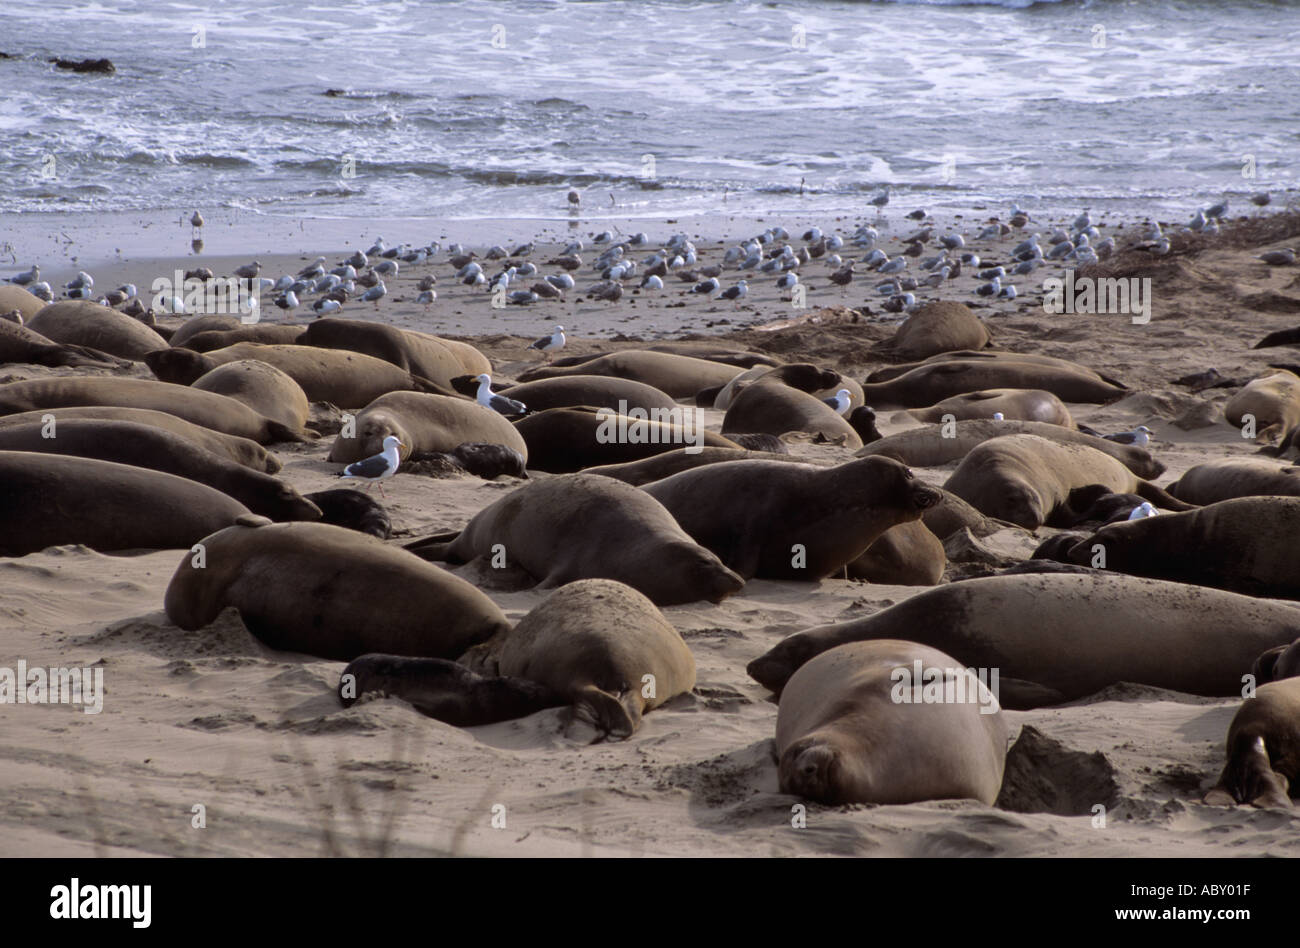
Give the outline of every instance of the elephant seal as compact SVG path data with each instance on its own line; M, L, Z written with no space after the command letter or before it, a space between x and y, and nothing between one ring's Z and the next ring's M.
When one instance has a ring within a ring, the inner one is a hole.
M695 468L644 486L640 489L663 505L686 533L715 554L741 577L816 581L837 572L862 555L889 527L920 518L924 510L938 502L939 492L915 479L906 467L888 458L867 458L828 468L759 460L738 461Z
M304 326L269 323L259 323L254 325L241 325L236 328L220 330L206 330L186 337L183 344L178 344L174 340L169 340L173 347L181 347L201 353L217 350L242 342L249 342L261 344L297 344L305 330Z
M83 346L67 345L56 343L25 326L6 320L0 320L0 364L27 364L57 367L127 368L131 362Z
M17 310L21 315L24 322L30 321L47 303L22 287L10 284L0 285L0 312L8 313Z
M82 544L100 552L187 547L210 532L230 524L249 511L241 502L211 487L175 475L97 459L18 451L0 451L0 523L0 556L21 556L61 544Z
M1204 802L1213 805L1250 804L1259 807L1291 808L1290 786L1300 780L1300 677L1261 685L1252 697L1245 699L1232 720L1226 740L1226 763L1217 784L1206 796Z
M892 358L907 360L920 360L945 352L965 350L970 351L982 349L990 343L991 337L986 325L966 305L959 302L938 300L925 304L914 311L898 328L892 338L879 344L876 349Z
M1300 632L1300 606L1207 588L1135 578L1105 571L1084 574L1058 573L993 576L937 586L863 619L811 628L791 635L748 665L747 672L757 681L778 694L795 671L814 656L848 642L903 638L942 650L967 667L999 669L999 698L1003 707L1019 710L1058 704L1090 695L1123 680L1208 697L1239 696L1243 674L1262 650L1294 640Z
M666 421L652 414L643 420L617 415L606 410L585 407L550 409L526 416L515 423L515 428L528 445L529 468L552 473L570 473L594 466L632 462L674 450L684 445L690 447L718 447L739 449L738 445L725 437L699 427L687 427L672 420L683 416L670 415ZM618 420L627 418L626 437L619 437Z
M923 513L922 522L941 542L962 529L969 529L974 537L985 537L1004 529L1019 529L1013 524L985 516L961 498L940 488L940 501Z
M409 458L411 473L423 474L430 473L434 476L447 476L463 473L489 480L502 476L511 476L528 480L525 458L512 448L500 444L467 442L459 445L451 452L426 452L412 453Z
M8 427L23 426L38 423L44 425L53 418L56 427L66 420L96 420L125 422L152 427L179 436L195 446L248 468L269 474L276 474L281 468L281 461L252 439L230 435L191 423L175 415L153 410L104 406L58 408L0 416L0 431Z
M605 579L583 579L560 587L532 610L512 629L473 649L460 660L472 669L534 681L572 703L575 717L611 738L627 738L639 727L643 715L677 695L690 691L696 683L696 667L693 655L677 631L646 596L622 583Z
M83 346L133 361L142 361L147 352L168 346L167 341L153 330L137 320L110 308L87 300L67 300L46 305L28 322L27 327L58 344Z
M1056 425L1069 429L1075 428L1075 423L1067 407L1056 395L1042 390L992 389L983 391L967 393L943 400L928 408L911 410L906 413L920 421L934 423L944 421L947 415L956 420L992 419L995 413L1001 413L1006 420L1038 422Z
M1110 455L1081 444L1064 444L1024 433L994 438L977 446L967 454L944 485L944 489L956 494L984 514L1033 530L1044 524L1077 522L1076 503L1090 503L1072 498L1072 492L1098 484L1115 493L1135 493L1159 507L1172 510L1187 510L1192 507L1142 479Z
M1253 420L1256 442L1276 441L1300 423L1300 377L1288 370L1274 369L1250 382L1228 400L1224 407L1224 416L1231 425L1242 429L1247 423L1247 415Z
M1251 670L1257 683L1265 683L1293 677L1300 677L1300 638L1288 645L1275 647L1264 652L1257 658Z
M691 398L702 389L723 386L742 371L739 367L687 356L646 350L622 350L617 352L606 354L571 367L539 366L520 375L519 382L526 382L569 375L605 375L641 382L663 391L675 399Z
M346 427L334 440L328 458L333 463L348 463L380 453L386 436L396 435L406 447L408 455L435 452L450 453L465 442L501 444L516 451L527 461L529 450L525 437L501 415L470 400L440 395L411 392L392 392L376 398L356 415L354 436L348 438Z
M1166 488L1170 494L1190 503L1204 505L1245 496L1300 496L1300 467L1263 458L1250 457L1218 459L1193 466L1180 478Z
M941 353L926 359L886 367L872 371L867 378L868 382L875 383L893 380L917 368L930 367L940 364L963 363L967 364L1026 363L1056 368L1069 372L1081 371L1095 375L1120 388L1127 388L1119 381L1072 361L1044 355L985 349L980 351L964 350Z
M225 395L243 403L256 412L281 423L290 429L301 430L309 417L310 411L308 399L302 388L294 379L268 363L250 359L231 362L217 367L201 376L191 384L190 388Z
M648 413L655 409L670 411L679 407L671 396L651 386L638 382L606 376L590 376L574 375L541 380L499 388L509 397L523 402L530 411L539 412L547 409L580 406L626 411L637 408Z
M864 405L861 386L857 381L832 370L822 370L808 363L795 363L788 366L770 367L758 366L741 373L726 384L710 400L706 394L709 390L704 390L696 396L705 396L705 402L718 410L727 410L736 396L750 385L762 379L770 381L780 381L821 398L833 397L840 389L847 389L850 394L850 404L854 409Z
M780 455L740 448L706 447L692 454L684 448L666 452L628 463L602 465L586 468L584 473L601 475L614 478L635 486L641 486L687 470L706 465L731 461L759 459L781 461L792 463L807 463L802 459L787 454Z
M954 360L923 364L887 381L869 382L862 386L865 401L877 409L883 406L907 408L923 408L943 399L971 392L1001 388L1045 390L1068 402L1103 403L1112 401L1128 393L1127 389L1106 379L1089 369L1067 363L1057 365L1007 359L980 359L976 360Z
M838 373L821 370L810 364L791 364L772 369L736 393L727 408L721 428L722 434L741 433L759 433L779 436L792 431L805 432L856 449L862 447L862 439L850 423L816 395L810 393L837 384Z
M345 662L371 652L420 657L453 658L510 626L505 616L487 596L467 582L404 551L355 531L320 523L270 524L259 518L251 518L201 539L205 564L197 569L196 554L187 553L170 580L163 603L169 620L190 632L211 624L226 606L235 606L249 631L272 649L294 651Z
M1220 502L1186 512L1108 524L1066 552L1068 562L1091 566L1100 544L1105 554L1105 568L1122 573L1227 589L1262 596L1300 598L1300 552L1294 540L1300 530L1300 497L1245 497Z
M236 316L208 314L190 317L174 330L168 342L173 346L185 346L188 340L201 333L211 331L229 331L238 330L247 326Z
M124 421L77 419L67 419L50 425L37 421L25 426L0 426L0 451L19 451L98 459L168 473L209 486L241 502L252 512L277 520L315 520L321 517L321 511L290 485L267 474L255 471L188 441L183 437L155 427Z
M975 799L992 806L1000 791L1010 734L996 697L972 672L941 651L911 642L890 639L843 644L815 657L792 675L781 696L776 723L776 750L781 791L833 806L858 803L900 804L943 799ZM944 689L961 700L944 700ZM918 669L925 678L911 681Z
M444 387L450 387L451 379L462 374L492 373L491 363L478 350L467 344L423 333L400 329L382 323L334 317L326 317L312 322L298 343L302 345L356 352L387 362L411 374L432 380Z
M745 369L761 366L774 367L781 364L780 360L765 354L740 350L718 349L695 343L663 343L647 347L646 351L673 354L722 363ZM554 359L551 365L561 367L570 367L584 364L602 357L608 353L595 352L586 354L566 356Z
M1118 460L1140 477L1151 480L1164 472L1164 464L1154 459L1146 448L1121 444L1053 424L1030 421L958 420L950 427L941 426L912 429L874 441L856 452L857 456L883 455L895 458L908 465L922 467L940 466L963 458L977 446L993 438L1014 434L1031 434L1064 444L1083 444L1108 454Z
M922 520L902 523L887 530L869 546L865 552L846 566L849 578L862 580L877 584L921 586L933 586L940 582L947 564L947 557L943 544Z
M276 442L302 442L308 440L303 434L256 412L237 400L222 395L144 379L93 377L59 377L0 384L0 415L59 408L98 406L147 409L169 413L197 425L264 444Z
M501 557L504 565L522 567L543 589L590 577L617 580L642 592L659 605L671 605L704 599L717 602L741 589L745 581L723 565L716 556L693 541L658 502L640 490L610 478L575 473L534 482L511 493L479 512L457 536L423 538L405 547L425 558L464 564L478 557Z
M568 698L539 683L522 678L480 675L457 662L435 658L418 658L373 653L363 655L349 663L340 677L339 693L342 704L347 708L366 694L395 697L408 702L423 714L457 727L475 727L523 717L544 709L569 704Z
M359 531L386 541L391 535L391 520L382 505L367 494L351 488L338 488L306 494L305 498L321 509L321 522Z

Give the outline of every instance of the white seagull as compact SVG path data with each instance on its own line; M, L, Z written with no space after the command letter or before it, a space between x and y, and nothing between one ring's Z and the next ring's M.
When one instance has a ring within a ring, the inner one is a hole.
M489 374L484 373L477 376L479 386L476 396L476 400L479 405L504 415L525 414L527 410L525 403L500 395L494 394L491 389L491 379Z
M547 359L550 360L552 352L562 349L567 344L563 326L557 325L553 334L538 339L527 348L534 349L547 353Z
M822 400L839 414L843 415L847 414L852 403L851 394L848 389L840 389L833 397Z
M386 496L381 482L395 474L401 464L400 448L406 447L396 436L390 435L384 439L382 452L346 466L338 476L342 478L364 481L368 484L379 483L381 494Z

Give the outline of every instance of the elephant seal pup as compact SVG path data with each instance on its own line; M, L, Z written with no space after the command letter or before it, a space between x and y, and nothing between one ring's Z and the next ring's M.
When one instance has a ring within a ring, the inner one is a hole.
M1217 459L1193 466L1180 478L1166 488L1170 494L1190 503L1205 505L1225 500L1249 496L1300 496L1300 467L1263 458L1250 457Z
M861 437L847 420L809 390L816 391L821 381L828 377L832 386L838 378L838 373L824 372L809 364L794 364L773 369L738 392L731 401L721 427L722 433L760 433L780 436L792 430L820 436L829 441L841 443L850 448L857 449L863 446ZM795 380L802 374L807 374L804 387Z
M894 359L917 360L952 351L972 351L982 349L990 343L991 337L987 327L966 305L955 301L936 301L925 304L916 310L900 325L891 339L879 344L876 349Z
M1244 429L1248 415L1252 419L1257 442L1275 442L1300 423L1300 377L1286 369L1274 369L1250 382L1228 400L1222 411L1229 424Z
M59 408L99 406L148 409L169 413L197 425L264 444L276 442L301 442L309 440L303 434L255 412L242 403L226 396L145 379L71 376L67 377L27 380L0 385L0 415Z
M286 482L243 466L162 429L125 421L65 419L50 426L38 421L22 426L0 426L0 451L18 451L98 459L168 473L209 486L238 500L253 512L277 520L315 520L321 517L321 511Z
M863 384L863 394L867 403L878 409L883 406L907 408L923 408L943 399L971 392L1002 388L1046 390L1066 402L1105 403L1127 394L1129 390L1083 367L1067 364L1057 365L1009 360L947 361L921 365L888 381Z
M338 488L306 494L305 498L321 509L321 522L359 531L386 541L391 535L391 521L383 506L367 494L352 488Z
M1123 573L1220 588L1262 596L1300 598L1300 552L1294 540L1300 530L1300 497L1245 497L1220 502L1191 511L1108 524L1066 552L1068 562L1090 566L1097 554L1096 545L1104 547L1106 569Z
M1227 761L1217 784L1206 796L1204 802L1213 805L1250 804L1259 807L1291 808L1293 804L1289 792L1291 785L1300 779L1300 677L1261 685L1253 697L1245 699L1233 719L1226 740Z
M816 581L833 574L861 556L887 529L919 518L926 509L940 501L939 491L915 479L906 467L888 458L867 458L828 468L759 460L738 461L695 468L640 488L661 503L692 538L718 555L724 564L742 577Z
M620 464L609 464L586 468L584 473L601 475L614 478L635 486L641 486L696 467L729 461L762 459L795 463L808 463L804 460L786 454L780 455L738 448L706 447L695 453L688 452L685 448L669 451L636 461Z
M946 552L942 543L921 520L902 523L887 530L860 556L847 565L847 577L877 584L919 586L933 586L940 582L947 564Z
M230 524L249 511L242 503L215 489L185 478L129 465L95 459L18 451L0 451L0 524L0 556L21 556L61 544L82 544L101 552L188 547L205 535Z
M187 552L166 589L164 604L168 619L189 632L208 626L228 605L236 608L249 631L271 648L347 662L369 652L448 659L510 627L506 617L487 596L465 581L402 550L355 531L320 523L269 524L262 518L250 518L202 539L204 565L196 567L196 554Z
M358 657L348 664L340 678L339 694L343 706L349 707L366 694L395 697L408 702L423 714L457 727L473 727L524 717L542 709L569 704L567 698L538 683L522 678L481 676L458 662L435 658L418 658L372 653Z
M467 344L419 332L401 329L378 322L332 317L313 320L301 338L298 344L361 353L397 366L413 375L430 379L445 387L450 387L450 379L463 374L475 375L492 372L491 362L475 348Z
M1083 444L1113 456L1140 477L1151 479L1165 472L1164 464L1154 459L1145 448L1120 444L1057 425L1031 421L968 420L955 422L951 427L917 428L879 439L856 452L857 456L881 455L893 457L908 465L921 467L940 466L963 458L978 445L993 438L1011 434L1029 434L1066 444Z
M1044 524L1070 524L1078 521L1072 493L1098 484L1115 493L1134 493L1164 509L1187 510L1192 508L1139 477L1113 457L1086 445L1063 444L1033 435L1007 435L979 444L964 458L943 486L985 514L1033 530Z
M413 464L426 461L438 466L435 476L443 476L447 473L465 473L488 480L503 476L511 476L527 480L528 476L524 457L512 448L499 444L466 442L459 445L451 452L413 453L409 459ZM426 473L421 469L413 469L412 473Z
M27 364L57 367L125 368L130 366L130 362L87 347L56 343L25 326L6 320L0 320L0 364Z
M7 427L22 426L38 423L45 425L53 419L54 424L52 431L57 435L57 424L70 420L96 420L125 422L152 427L179 436L191 444L253 470L271 474L277 473L282 466L278 458L252 439L230 435L189 422L175 415L147 409L100 406L58 408L0 416L0 431Z
M1300 638L1288 645L1275 647L1264 652L1256 659L1251 671L1255 678L1257 684L1294 677L1300 677Z
M1074 429L1075 424L1067 407L1056 395L1042 390L993 389L954 396L927 408L910 410L908 414L920 421L934 423L943 422L948 415L955 420L992 419L995 413L1001 413L1005 420L1039 422Z
M478 513L459 534L450 539L440 536L420 539L405 547L425 558L464 564L478 557L501 557L505 565L522 567L543 589L586 578L613 579L633 587L661 606L704 600L717 602L741 589L745 582L689 537L659 503L638 489L604 476L573 474L531 483L505 496Z
M776 750L781 791L833 806L858 803L900 804L943 799L975 799L992 806L1000 791L1010 733L996 697L974 674L944 652L908 641L881 640L843 644L818 656L794 672L780 698L776 726Z
M147 352L168 346L167 341L153 330L137 320L110 308L87 300L67 300L46 305L28 323L28 328L59 344L83 346L133 361L142 361Z
M950 654L968 668L1000 668L999 697L1003 707L1019 710L1058 704L1091 695L1121 680L1210 697L1240 696L1243 674L1262 650L1291 641L1300 633L1300 608L1291 603L1253 598L1219 590L1131 577L1102 570L1084 574L1058 573L993 576L937 586L863 619L812 628L790 635L746 668L753 679L778 693L795 670L816 655L848 642L904 637Z
M643 420L589 407L550 409L525 416L514 427L527 443L529 468L552 473L571 473L593 466L627 463L675 450L680 447L719 447L739 449L738 445L725 437L699 427L687 427L672 420L683 416L670 415L666 421L651 415ZM617 431L621 419L625 419L625 438Z
M301 430L309 417L310 411L307 396L301 387L294 379L273 366L259 360L237 360L217 367L201 376L190 387L194 389L225 395L238 400L260 414L277 421L292 429Z
M220 349L242 342L249 342L263 344L296 344L305 330L304 326L277 324L259 324L249 326L243 324L237 328L218 330L207 330L188 336L183 344L179 345L174 341L170 341L173 347L181 347L202 353Z
M389 363L360 353L298 345L270 345L243 342L203 354L183 348L164 349L149 353L144 361L160 380L189 386L202 375L223 364L241 360L252 359L272 365L291 377L300 385L310 401L328 402L345 409L359 409L386 393L397 391L442 391L437 385L414 376Z
M367 404L356 416L353 436L344 428L332 443L328 461L347 464L382 452L384 439L390 435L396 435L407 448L407 455L437 452L450 453L466 442L501 444L517 452L527 461L529 457L529 447L524 436L501 415L470 400L442 395L411 392L390 392Z
M740 367L687 356L646 350L623 350L599 356L572 367L539 366L520 375L519 381L524 382L570 375L604 375L641 382L663 391L675 399L691 398L702 389L722 386L742 371Z
M475 670L534 681L573 704L575 718L590 725L602 734L615 739L628 738L639 726L644 713L695 687L696 667L693 655L677 631L646 596L624 584L606 579L584 579L562 586L529 612L514 628L471 650L460 661Z
M678 407L673 398L666 393L644 383L604 376L588 376L574 375L541 380L510 386L502 386L499 390L511 398L523 402L530 411L536 412L552 408L587 406L625 412L637 408L648 413L655 409L668 411Z
M0 312L6 313L16 311L20 313L24 322L29 322L47 303L22 287L10 284L0 285Z

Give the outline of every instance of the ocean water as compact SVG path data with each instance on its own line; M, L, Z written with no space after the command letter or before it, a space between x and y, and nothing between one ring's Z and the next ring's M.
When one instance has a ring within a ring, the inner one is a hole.
M863 212L869 197L888 184L897 206L957 207L1013 201L1068 207L1190 207L1227 194L1296 190L1300 129L1300 6L1263 0L1072 0L996 4L750 0L223 0L205 5L157 0L0 0L0 114L0 213L150 211L226 208L288 218L553 218L566 214L566 190L579 189L587 216L652 217L802 211ZM118 69L113 76L77 75L50 66L52 57L111 57Z

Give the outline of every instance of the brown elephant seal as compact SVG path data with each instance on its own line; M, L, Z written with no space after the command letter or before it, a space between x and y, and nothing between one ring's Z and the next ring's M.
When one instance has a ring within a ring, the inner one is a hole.
M270 418L294 430L302 430L310 414L309 401L301 386L290 376L266 362L251 359L239 360L221 365L204 374L191 384L190 388L225 395L241 402L265 417Z
M29 322L47 303L22 287L10 284L2 284L0 288L0 312L8 313L17 310L21 315L24 322Z
M1068 562L1090 566L1097 555L1096 546L1104 548L1106 570L1226 589L1262 596L1300 598L1300 552L1294 540L1300 530L1300 497L1245 497L1220 502L1186 512L1149 517L1106 525L1067 552Z
M1142 447L1121 444L1057 425L1030 421L967 420L954 422L951 426L942 425L908 430L868 444L856 452L857 456L883 455L895 458L905 464L921 467L941 466L961 459L977 446L991 439L1011 434L1029 434L1066 444L1083 444L1113 456L1140 477L1151 479L1163 473L1166 467Z
M898 328L892 338L878 345L876 349L892 358L907 360L919 360L950 351L983 349L992 340L987 327L964 303L940 300L924 304L913 312Z
M150 353L143 359L158 379L188 386L204 374L226 363L249 359L268 363L293 378L302 388L309 400L328 402L345 409L359 409L384 394L396 391L442 392L436 384L413 376L390 363L360 353L298 345L267 345L244 342L202 354L183 348L161 349Z
M626 412L631 409L639 409L648 413L654 410L670 411L679 407L671 396L651 386L639 382L606 376L586 376L576 375L539 380L511 386L501 386L498 390L525 404L531 412L539 412L547 409L586 406ZM475 380L474 391L479 386Z
M1275 647L1264 652L1256 660L1251 669L1257 683L1265 683L1293 677L1300 677L1300 638L1288 645Z
M1300 377L1288 370L1272 369L1266 374L1254 379L1228 400L1224 407L1224 415L1230 425L1244 429L1250 418L1255 434L1255 440L1261 442L1276 441L1300 423Z
M1103 403L1112 401L1128 393L1127 389L1104 378L1091 370L1066 363L1057 365L1015 360L980 360L946 361L924 364L887 381L869 382L862 386L866 403L878 409L883 406L907 408L923 408L943 399L971 392L1002 388L1045 390L1068 402Z
M643 715L677 695L690 691L696 683L696 665L692 654L679 633L645 595L622 583L605 579L583 579L560 587L532 610L514 628L471 650L461 661L474 669L536 682L573 704L574 716L608 737L620 739L630 736L639 726Z
M249 631L270 647L346 662L371 652L423 657L452 658L510 626L503 613L486 595L467 582L400 549L356 531L319 523L272 524L252 519L202 538L204 566L196 566L196 554L187 552L167 587L164 604L168 619L191 632L209 625L228 605L236 608Z
M529 478L524 457L512 448L499 444L466 442L459 445L451 452L429 452L411 453L409 472L437 476L452 476L462 473L490 480L503 476L511 476L525 480Z
M187 547L214 530L227 526L249 511L242 503L216 489L184 478L144 468L95 459L20 451L0 451L0 523L0 556L21 556L57 545L82 544L100 552Z
M861 386L857 381L832 370L824 370L808 363L794 363L777 367L757 366L738 375L721 388L711 400L706 397L706 403L719 410L727 411L736 395L758 380L779 381L824 399L834 396L841 388L850 392L850 404L854 409L864 404ZM707 390L696 395L705 395Z
M1088 696L1124 680L1196 695L1219 697L1240 695L1243 674L1262 650L1294 640L1300 632L1300 608L1290 603L1259 599L1214 589L1136 578L1102 570L1085 574L1057 573L995 576L936 586L863 619L811 628L789 636L747 666L753 679L779 693L795 670L815 656L847 642L903 638L942 650L969 668L999 669L998 695L1003 707L1019 710L1058 704Z
M666 419L653 413L644 418L621 416L604 409L584 407L550 409L525 416L514 427L528 444L529 468L550 473L572 473L592 466L628 463L683 448L718 447L739 449L738 445L725 437L699 427L677 422L690 420L690 415L671 415ZM626 419L621 433L619 419Z
M641 486L690 469L710 464L739 460L752 460L756 459L806 463L803 459L786 454L780 455L740 448L706 447L697 452L688 452L685 448L669 451L636 461L620 464L602 465L586 468L584 473L597 474L614 478L635 486Z
M86 300L66 300L47 305L28 321L27 327L58 344L82 346L134 361L141 361L146 353L152 350L166 347L168 343L159 334L139 321L106 306Z
M1056 395L1042 390L992 389L983 391L967 393L942 400L929 408L909 410L908 414L920 421L934 423L943 422L949 415L954 420L991 419L999 412L1005 420L1038 422L1074 429L1075 424L1067 407Z
M606 375L644 383L665 392L675 399L691 398L702 389L721 387L742 371L739 367L683 355L645 350L623 350L606 354L571 367L539 366L520 375L519 381L524 382L570 375Z
M766 354L741 350L719 349L697 343L662 343L647 347L645 351L659 352L686 356L735 366L745 369L761 366L774 367L781 364L780 360ZM586 354L561 357L553 360L552 365L563 367L580 365L601 357L607 353L596 352Z
M612 579L634 587L662 606L706 599L717 602L741 589L745 582L684 532L662 505L638 489L606 477L576 473L531 483L505 496L478 513L460 533L451 538L440 536L417 540L406 548L425 558L464 564L479 557L501 557L501 565L523 568L543 589L587 578Z
M0 416L0 429L40 423L43 427L52 418L56 426L66 420L97 420L125 422L152 427L173 434L202 449L256 471L275 475L281 468L281 462L261 445L251 439L230 435L191 423L177 416L163 412L144 409L99 406L48 409Z
M176 327L171 336L169 343L174 346L185 346L188 340L200 333L211 331L231 331L247 327L238 317L226 315L206 314L191 317Z
M809 364L794 364L772 369L736 393L727 409L721 428L723 434L738 433L765 433L779 436L794 431L810 434L855 449L862 447L862 439L852 425L818 396L810 393L825 388L824 384L837 385L838 373L821 370Z
M387 362L411 374L432 380L444 387L450 387L451 378L464 374L492 373L492 368L488 359L468 344L414 331L400 329L382 323L334 317L313 320L299 341L301 345L356 352Z
M847 565L847 577L877 584L918 586L933 586L940 582L947 564L947 557L943 544L922 520L902 523L887 530L869 546L865 552Z
M1171 510L1189 510L1190 506L1139 477L1113 457L1084 444L1063 444L1033 435L1021 434L994 438L975 447L967 454L943 486L985 514L1033 530L1044 524L1076 522L1078 517L1071 496L1074 491L1099 485L1114 493L1135 493L1159 507Z
M1121 382L1073 361L1039 354L1013 352L999 350L985 349L980 351L962 350L941 353L922 360L889 366L872 371L867 377L867 382L875 383L893 380L917 368L930 367L940 364L962 363L966 364L1027 363L1056 368L1069 372L1081 371L1095 375L1121 388L1127 388Z
M723 563L742 577L815 581L833 574L861 556L888 528L920 518L925 509L939 501L939 491L915 479L907 468L892 459L867 458L828 468L759 460L738 461L695 468L640 488L661 503L692 538L718 555Z
M387 512L379 502L362 491L350 488L334 488L305 495L306 499L316 505L321 512L321 522L367 533L382 540L388 539L392 533L391 521Z
M1170 494L1190 503L1204 505L1245 496L1300 496L1300 467L1263 458L1250 457L1217 459L1193 466L1180 478L1166 488Z
M125 368L131 366L129 361L86 347L56 343L25 326L6 320L0 320L0 364L27 364L57 367Z
M1250 804L1259 807L1291 808L1290 787L1300 779L1300 677L1261 685L1252 697L1245 699L1233 719L1226 738L1226 763L1217 784L1205 797L1205 803L1215 805Z
M845 644L817 656L794 673L782 693L777 714L776 743L781 791L833 806L858 803L901 804L940 799L975 799L992 806L1001 787L1010 732L995 695L970 671L944 652L908 641L878 640Z
M305 331L304 326L269 323L259 323L254 325L241 325L236 328L220 330L207 330L187 336L184 342L179 344L174 341L175 335L171 341L172 347L181 347L202 353L221 349L242 342L249 342L261 344L299 344L299 339Z
M66 419L50 425L38 421L22 426L0 426L0 451L21 451L99 459L163 472L207 485L239 501L251 511L275 520L318 520L321 511L286 482L241 465L170 432L155 427L124 421L77 419Z
M1013 524L985 516L961 498L940 488L940 501L925 511L921 521L938 539L944 540L962 529L969 529L974 537L985 537L1004 529L1019 529Z
M350 437L346 427L334 440L328 458L333 463L348 463L381 453L385 437L395 434L406 447L406 455L436 452L451 453L460 445L468 442L501 444L519 453L527 461L530 453L525 437L500 414L469 400L440 395L410 392L392 392L379 397L365 406L355 419L355 430Z
M59 408L98 406L147 409L169 413L197 425L265 444L276 442L302 442L308 440L303 434L258 413L242 403L227 396L144 379L96 377L62 377L27 380L0 385L0 415Z
M523 717L544 709L569 704L568 698L539 683L522 678L480 675L458 662L435 658L420 658L373 653L358 657L347 665L340 678L339 693L342 704L347 708L365 695L394 697L406 701L423 714L457 727L475 727Z

